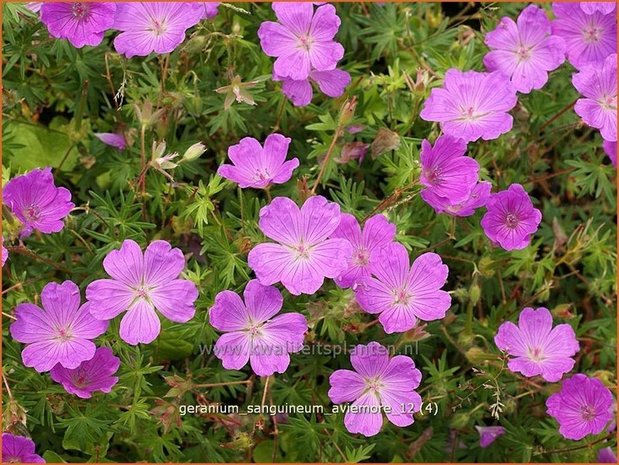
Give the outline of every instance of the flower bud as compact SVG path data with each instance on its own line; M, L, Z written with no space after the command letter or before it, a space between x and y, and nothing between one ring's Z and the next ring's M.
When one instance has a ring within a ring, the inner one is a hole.
M197 159L206 151L206 147L201 143L195 143L187 149L183 155L181 162L190 162Z

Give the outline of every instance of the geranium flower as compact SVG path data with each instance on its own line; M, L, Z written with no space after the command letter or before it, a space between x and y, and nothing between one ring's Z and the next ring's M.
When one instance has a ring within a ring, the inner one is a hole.
M283 184L290 180L292 173L299 165L299 160L296 158L286 161L291 139L279 134L269 134L264 143L264 148L260 145L259 141L250 137L243 138L239 143L228 148L228 156L234 165L224 164L218 168L218 175L238 184L241 188L266 188L273 184Z
M542 218L540 210L534 208L530 197L520 184L511 184L508 189L491 195L486 204L487 211L481 220L481 225L487 237L492 241L498 244L506 250L516 250L526 248L530 243L531 237L537 230Z
M75 206L71 201L71 194L69 190L54 185L54 179L50 168L43 169L36 169L28 173L14 178L7 183L3 190L3 202L23 224L23 228L20 234L21 238L28 237L34 229L46 234L58 232L65 226L63 220Z
M422 199L432 207L438 213L445 213L454 216L461 217L465 217L473 215L477 209L485 206L491 194L492 184L487 181L482 181L477 183L471 192L470 196L462 202L453 204L449 198L440 197L428 190L422 190L421 195Z
M119 150L124 150L126 147L126 139L122 133L94 133L95 137L96 137L102 142L107 145L111 146Z
M274 74L273 80L278 81L282 81L282 92L292 101L294 105L300 107L308 105L311 101L313 97L312 83L316 84L322 93L330 97L335 98L339 97L344 94L345 89L351 82L350 74L345 71L337 69L327 71L318 71L314 70L310 71L308 78L301 80L296 80L286 77L281 77Z
M572 357L580 350L574 331L570 325L562 324L552 327L553 319L549 310L542 307L536 310L527 306L520 314L518 326L511 322L504 322L499 328L494 340L498 348L513 357L508 361L508 368L513 372L517 372L529 377L540 375L548 382L555 382L561 379L564 373L568 372L574 367L575 361Z
M86 45L97 46L102 42L105 32L114 26L114 18L117 6L113 3L77 2L43 2L40 8L40 19L46 26L50 35L60 39L66 39L75 47L80 48Z
M264 21L259 28L258 33L263 51L269 56L277 58L274 64L274 74L281 77L288 77L294 80L303 80L307 79L312 69L318 71L327 71L335 69L338 61L343 57L344 51L343 47L333 39L339 28L341 22L333 5L324 5L317 8L314 13L313 3L293 3L277 2L272 5L279 22Z
M579 440L590 434L597 434L603 431L607 425L615 417L612 410L614 400L610 391L598 378L591 378L579 373L570 378L563 381L559 392L552 395L546 400L547 413L556 419L560 426L559 431L561 435L567 439Z
M372 265L371 257L373 251L386 246L394 240L397 228L383 216L379 214L367 219L362 230L359 223L353 215L347 214L342 214L340 224L330 237L335 238L342 238L350 242L353 247L353 252L348 264L348 268L333 280L341 288L353 287L369 278Z
M80 292L78 286L69 280L61 284L49 283L44 287L41 296L43 309L33 304L25 303L17 305L15 312L15 320L10 327L10 333L14 340L27 344L22 353L22 362L28 367L32 367L39 372L49 371L58 363L67 368L72 369L77 367L84 361L92 359L96 348L92 340L105 332L108 324L92 317L89 311L90 304L80 305Z
M214 328L225 333L217 340L214 353L222 361L224 368L238 370L244 367L249 362L255 374L259 376L268 376L274 373L284 373L290 364L290 353L298 352L303 346L304 335L307 330L307 323L305 317L298 313L287 313L275 316L282 309L283 299L281 293L274 287L261 285L258 280L250 280L245 289L243 302L238 294L231 291L224 291L217 294L214 306L209 309L209 321Z
M567 57L569 62L578 69L589 64L594 65L600 64L610 55L617 52L616 33L617 24L615 13L603 14L598 10L590 14L585 13L582 8L583 3L553 2L552 9L556 18L552 23L552 33L564 40Z
M93 282L86 288L86 297L90 304L90 313L99 320L111 320L126 310L120 324L120 337L129 344L150 343L160 334L161 325L156 310L173 322L184 323L192 319L195 313L194 303L198 296L198 291L194 283L188 280L178 278L185 266L185 259L180 249L171 247L168 242L160 240L151 242L143 254L138 244L132 240L124 240L120 249L109 252L103 261L103 268L113 279L101 279Z
M475 426L480 436L480 448L486 448L492 444L497 438L505 433L505 428L501 426Z
M118 382L119 378L114 376L120 365L120 359L114 355L111 349L106 347L96 348L95 354L92 359L82 362L77 368L71 369L64 368L59 364L53 367L50 372L51 378L56 382L62 384L66 391L81 398L91 398L93 392L98 391L105 393L109 393L114 385Z
M534 5L529 5L520 14L516 23L510 17L503 17L496 29L486 34L485 43L491 50L484 58L484 63L489 71L499 70L509 76L516 90L522 93L528 93L533 89L540 89L545 85L548 79L548 72L558 68L565 60L565 45L562 38L551 35L551 24L543 9Z
M204 7L204 12L203 19L210 19L214 17L218 14L218 8L220 4L220 2L203 2L202 4Z
M603 448L598 451L597 462L600 463L612 463L616 464L618 461L617 462L617 457L611 447L605 447L607 448Z
M617 141L613 142L605 140L603 142L603 149L610 159L612 164L616 169L617 166Z
M29 438L8 433L2 433L2 463L46 463L46 461L39 455L35 453L35 443Z
M433 147L428 140L423 139L420 154L421 167L420 184L426 187L421 192L426 192L448 199L452 203L463 202L469 198L479 178L479 163L472 158L465 156L467 145L463 140L444 135L439 137Z
M198 23L206 14L204 3L178 2L125 2L118 5L114 27L122 32L114 39L114 46L117 52L129 58L136 56L146 56L153 52L159 54L170 53L184 41L187 29Z
M585 66L580 72L573 75L572 80L573 85L585 98L580 99L576 102L574 110L588 126L599 129L603 139L613 142L617 142L617 54L612 54L605 59L603 63L595 66Z
M449 270L447 266L443 264L440 256L434 253L425 253L416 258L411 268L407 249L399 243L393 243L373 252L371 258L372 263L371 272L373 276L356 287L356 298L362 309L369 313L376 314L386 333L402 332L407 331L416 326L418 320L429 321L443 318L451 305L451 295L441 289L445 284Z
M352 433L359 433L368 437L378 434L383 424L383 411L391 423L404 428L414 423L413 413L420 411L422 402L421 396L414 390L419 386L422 377L421 373L415 366L413 359L407 356L399 355L390 358L387 348L376 342L371 342L367 345L356 345L351 354L351 363L354 370L340 369L331 374L329 379L330 387L328 395L332 402L338 404L351 401L350 409L345 415L344 422L347 430Z
M271 203L260 210L259 227L266 236L278 243L263 243L253 247L248 256L248 264L263 285L270 285L281 282L292 295L313 294L322 286L325 277L335 278L347 269L352 253L352 246L347 240L339 238L330 238L341 221L340 205L328 201L322 196L313 196L307 199L301 209L290 199L285 197L277 197Z
M462 139L466 142L477 141L480 137L484 140L492 140L511 130L513 123L513 118L507 112L516 106L517 101L516 90L507 77L501 72L483 73L472 71L463 72L452 68L446 72L442 88L433 88L419 116L424 120L439 122L442 130L445 134Z

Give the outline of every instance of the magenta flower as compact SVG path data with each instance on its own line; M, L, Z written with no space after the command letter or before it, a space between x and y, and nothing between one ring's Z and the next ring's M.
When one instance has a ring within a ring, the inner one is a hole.
M273 79L276 81L282 81L282 92L292 101L294 105L300 107L308 105L311 101L313 97L312 83L316 84L322 93L330 97L335 98L339 97L344 93L345 89L351 82L350 74L345 71L337 69L327 71L318 71L314 70L310 71L308 78L301 80L296 80L286 77L281 77L274 74Z
M20 236L28 237L34 229L47 234L61 231L64 225L63 219L68 215L75 206L71 201L71 194L69 190L54 185L54 179L50 168L36 169L25 174L14 178L7 183L3 191L3 201L11 210L14 215L24 224Z
M238 370L244 367L249 360L253 372L259 376L268 376L274 373L284 373L290 364L290 353L299 352L303 346L304 335L307 330L307 323L305 317L298 313L287 313L276 316L282 308L283 298L278 289L272 286L264 286L254 279L249 282L244 290L244 302L237 293L230 291L223 291L217 294L214 306L209 309L209 320L214 328L225 333L217 340L214 353L222 362L224 368Z
M339 369L329 377L330 388L327 394L333 403L353 402L345 415L344 422L347 430L352 433L358 433L368 437L378 434L383 424L383 411L391 423L400 427L405 427L414 423L413 413L420 411L422 400L420 395L414 390L419 386L422 376L420 371L416 368L413 359L407 356L399 355L390 358L387 348L376 342L371 342L367 345L356 345L351 354L351 363L354 370Z
M324 5L317 8L315 12L312 3L293 3L277 2L272 5L279 22L264 21L257 32L264 53L271 57L277 57L274 64L274 74L281 77L287 77L294 80L307 80L311 70L320 71L329 71L335 69L337 63L343 56L344 50L341 45L333 40L340 26L340 20L333 5Z
M444 134L436 140L433 147L427 139L423 140L420 154L421 168L420 183L425 187L422 191L447 199L452 203L463 202L469 198L479 178L479 163L472 158L465 156L467 145L465 141Z
M114 27L122 32L114 39L114 46L117 52L129 58L136 56L146 56L153 52L157 54L170 53L184 41L187 29L198 23L206 14L204 3L178 2L143 2L137 3L126 2L118 4Z
M609 14L615 11L615 2L580 2L580 6L583 12L591 15L597 12L604 14Z
M8 433L2 433L2 463L47 463L42 457L35 453L35 443L29 438Z
M552 23L552 34L562 38L565 43L567 57L569 62L578 69L589 64L594 65L599 65L610 55L617 52L616 35L617 24L614 13L604 14L598 10L589 15L582 10L582 3L553 2L552 9L556 18Z
M505 433L505 428L501 426L475 426L480 436L480 448L486 448L492 444L497 438Z
M214 17L218 14L218 8L220 4L220 2L203 2L204 10L204 14L202 19L210 19Z
M533 89L540 89L545 85L548 79L548 72L557 68L565 61L565 44L561 38L551 35L551 24L543 9L534 5L529 5L520 14L516 23L510 17L503 17L496 29L486 34L485 43L491 50L484 58L484 63L489 71L499 70L509 77L516 90L522 93L528 93Z
M107 145L111 146L119 150L124 150L126 147L126 139L122 133L94 133L95 137L96 137L102 142Z
M273 184L283 184L290 180L293 172L299 165L299 160L296 158L286 161L291 139L279 134L269 134L264 143L264 148L260 145L259 141L250 137L245 137L236 145L230 146L228 150L228 156L234 165L224 164L218 168L218 175L238 184L241 188L266 188Z
M322 286L325 277L334 279L347 270L349 261L352 255L352 245L345 239L330 237L338 226L341 219L340 206L333 202L328 202L323 196L312 196L305 201L304 205L300 208L290 199L285 197L277 197L271 203L260 210L259 227L267 237L278 243L260 243L252 249L248 256L249 267L253 269L257 277L263 285L271 285L280 282L292 295L313 294Z
M612 142L605 140L603 142L603 149L610 159L612 164L616 169L617 166L617 142Z
M597 378L590 378L582 374L577 374L572 377L563 381L561 391L550 396L546 401L547 413L558 421L560 434L567 439L579 440L590 434L597 434L603 431L607 424L614 419L613 408L613 397L609 389Z
M553 328L552 316L549 310L542 307L536 310L527 306L520 314L518 326L511 322L504 322L499 328L494 340L498 348L512 357L507 364L510 371L520 373L527 377L541 375L547 382L555 382L561 379L564 373L568 372L574 367L575 361L572 357L580 350L574 331L569 324L560 324Z
M161 325L156 310L173 322L184 323L193 318L195 312L194 303L198 296L198 291L194 283L188 280L178 278L185 266L185 259L180 249L171 247L168 242L160 240L151 242L143 254L138 244L132 240L125 240L122 244L120 250L112 250L103 261L103 268L113 279L101 279L93 282L86 288L86 297L90 304L90 313L99 320L111 320L126 310L120 324L120 337L129 344L150 343L160 334Z
M447 71L442 88L433 88L419 116L424 120L439 122L442 130L445 134L462 139L466 142L475 141L479 139L488 140L495 139L512 129L513 119L507 112L516 106L517 101L516 90L509 80L502 72L482 73L471 71L463 72L452 68Z
M600 463L612 463L617 464L617 457L611 447L605 447L607 448L603 448L598 451L597 462Z
M365 281L356 288L356 298L362 309L369 313L380 314L378 318L386 333L403 332L416 326L417 320L430 321L443 318L451 305L451 297L448 292L441 290L445 283L448 275L448 267L442 263L441 257L434 253L425 253L416 258L411 268L407 249L399 243L393 243L373 252L371 258L372 264L371 271L373 276Z
M521 185L515 183L510 185L508 189L491 195L486 205L487 211L481 220L481 225L487 237L492 241L498 244L506 250L520 250L530 245L531 237L537 230L542 218L540 210L534 208L530 197Z
M574 110L588 126L599 129L603 139L613 142L617 142L617 54L612 54L605 59L603 63L595 66L585 66L580 72L573 75L572 82L575 88L585 97L578 100L575 105Z
M40 8L40 19L46 26L51 36L61 39L67 39L73 46L80 48L86 45L97 46L102 42L105 32L114 26L114 18L117 6L113 3L77 2L44 2Z
M449 198L440 197L426 189L421 192L421 198L439 213L445 213L454 216L461 217L465 217L473 215L476 209L485 206L489 198L492 187L491 183L487 181L483 181L476 184L468 198L461 203L452 204Z
M51 378L56 382L62 384L66 391L81 398L91 398L93 392L98 391L109 393L114 385L118 382L119 378L114 376L120 365L120 359L114 356L112 350L106 347L96 348L94 356L92 359L82 362L76 369L68 369L63 367L59 364L53 367L50 372Z
M7 249L6 249L3 244L1 247L1 254L2 266L4 266L8 258L9 254Z
M22 361L26 366L35 368L39 373L51 370L58 363L69 369L78 367L81 362L92 359L96 348L92 340L105 332L108 324L92 317L89 311L89 303L80 306L80 292L78 286L69 280L61 284L48 283L41 292L42 309L34 304L24 303L17 305L15 312L15 321L10 327L10 333L15 340L27 344L22 353Z
M334 279L336 284L343 288L354 287L371 277L371 269L373 265L371 258L372 252L388 245L394 240L397 228L382 215L374 215L366 221L363 230L354 216L349 214L342 214L340 224L330 237L335 238L342 238L350 242L353 248L353 252L348 264L348 268L341 274Z

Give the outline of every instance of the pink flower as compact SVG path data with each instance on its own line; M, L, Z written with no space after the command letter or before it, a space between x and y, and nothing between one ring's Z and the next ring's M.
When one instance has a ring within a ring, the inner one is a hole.
M301 80L296 80L286 77L281 77L274 74L273 79L276 81L282 81L282 92L292 101L294 105L299 107L308 105L311 101L313 97L312 83L317 84L321 92L330 97L335 98L340 97L344 92L346 87L350 84L351 80L349 73L345 71L337 69L326 71L318 71L314 70L310 71L308 78Z
M120 249L109 252L103 261L103 268L113 279L101 279L93 282L86 288L86 297L90 304L90 313L99 320L111 320L126 310L120 324L120 337L126 342L132 345L151 342L159 335L161 325L156 310L173 322L184 323L193 318L195 312L194 303L198 296L198 291L194 283L188 280L178 278L185 266L185 259L180 249L171 247L168 242L160 240L151 242L143 254L138 244L132 240L124 240Z
M552 316L548 309L542 307L536 310L527 306L520 314L518 327L511 322L504 322L499 328L494 340L498 348L513 357L508 362L509 371L520 373L527 377L541 375L547 382L555 382L561 379L564 373L569 372L574 366L575 362L573 356L580 350L574 331L570 325L562 324L552 327Z
M178 2L148 2L132 3L118 3L114 27L122 32L114 39L114 45L117 52L124 55L128 58L135 56L146 56L153 52L159 54L170 53L184 41L187 29L198 23L206 15L204 3Z
M612 142L605 140L603 142L603 148L605 152L609 157L613 166L616 168L617 166L617 142Z
M603 448L598 451L597 462L600 463L612 463L617 464L617 457L611 447L605 447L607 448Z
M482 73L471 71L463 72L452 68L447 71L442 88L436 88L432 89L429 97L426 101L420 115L423 120L439 122L443 132L456 138L461 138L466 142L475 141L481 138L485 140L492 140L511 130L513 123L513 118L507 112L516 106L517 101L516 90L509 80L502 72Z
M263 285L271 285L280 282L292 295L313 294L322 286L325 277L334 278L346 271L352 252L352 246L347 240L339 238L330 238L341 221L340 206L333 202L328 202L323 196L311 196L300 209L290 198L278 197L260 210L259 226L263 233L278 243L261 243L251 250L248 257L248 264Z
M382 215L374 215L366 221L363 231L355 217L349 214L342 214L340 224L330 237L335 238L342 238L350 242L353 248L353 252L348 264L348 268L341 274L335 278L335 283L341 288L354 287L371 277L370 271L373 265L371 258L372 252L388 245L394 240L397 228Z
M69 280L61 284L48 283L41 292L42 309L35 305L28 303L19 304L15 310L16 321L10 326L10 333L15 340L27 344L22 353L22 362L28 367L32 367L39 372L49 371L58 363L69 369L78 367L82 362L93 358L96 347L92 340L105 332L108 326L107 322L97 320L91 316L88 303L80 306L80 294L78 286Z
M14 178L7 183L3 191L3 201L11 210L14 215L24 224L20 237L28 237L34 229L47 234L58 232L65 226L63 220L75 206L71 201L71 194L69 190L54 185L54 179L50 168L36 169L28 173Z
M449 198L440 197L427 190L421 192L421 198L439 213L446 213L453 216L461 217L465 217L473 215L476 209L485 206L489 198L492 187L491 183L487 181L483 181L476 184L468 198L463 202L452 204Z
M245 137L236 145L229 147L228 156L234 165L224 164L219 167L218 174L227 179L238 184L242 188L266 188L273 184L283 184L290 180L292 173L299 165L299 160L296 158L286 161L288 151L291 139L279 134L271 134L265 139L264 149L256 139L249 137Z
M6 249L3 244L1 247L1 254L2 266L4 266L8 258L9 254L7 249Z
M39 455L35 453L35 443L29 438L8 433L2 433L2 463L46 463L46 461Z
M580 7L584 13L592 15L598 12L605 14L609 14L615 11L615 2L580 2Z
M485 448L491 445L497 438L505 433L505 428L501 426L475 426L480 436L480 447Z
M312 3L289 3L277 2L272 5L279 22L264 21L259 28L258 33L263 51L269 56L277 58L274 64L274 74L281 77L287 77L294 80L306 80L312 69L318 71L329 71L335 69L337 62L343 57L344 51L343 47L333 39L339 28L341 22L333 5L324 5L317 8L315 12Z
M487 237L492 241L498 244L507 251L527 248L530 243L531 237L537 230L542 218L540 210L534 208L530 197L520 184L511 184L507 190L492 194L486 205L487 211L481 221L481 225Z
M249 362L255 374L259 376L268 376L274 373L284 373L290 364L290 353L298 352L303 346L304 335L307 330L306 318L298 313L287 313L275 316L282 309L283 299L281 293L274 287L261 285L258 280L250 280L244 291L244 301L233 291L224 291L217 294L214 306L209 309L209 321L215 329L226 333L217 340L214 353L222 361L224 368L238 370L244 367Z
M551 35L551 24L542 8L534 5L529 5L520 14L516 23L510 17L503 17L496 29L488 33L485 38L485 42L491 50L484 58L484 63L489 71L500 70L509 77L516 90L522 93L528 93L533 89L540 89L545 85L548 79L548 72L557 68L565 61L565 45L562 38Z
M126 141L124 135L121 133L94 133L95 137L96 137L102 142L107 145L111 146L120 150L124 150L126 147Z
M578 69L589 64L596 65L600 64L610 55L617 52L616 35L616 19L614 13L606 14L596 11L591 14L584 13L580 3L553 2L552 9L556 18L552 23L552 33L564 40L567 57L569 62Z
M77 2L44 2L40 7L40 19L46 26L51 36L61 39L67 39L73 46L80 48L86 45L97 46L102 42L105 32L114 26L114 17L117 5L113 3Z
M563 437L573 440L579 440L590 434L597 434L603 431L608 423L615 417L612 410L614 400L610 391L599 379L587 377L583 374L577 374L562 382L561 391L550 396L546 401L547 413L556 419L560 426L559 431Z
M595 66L585 66L580 72L573 75L572 82L575 88L585 97L578 100L575 105L574 110L583 120L587 125L600 130L602 136L606 141L617 142L617 54L612 54L601 63Z
M218 8L220 4L220 2L203 2L204 10L204 14L202 19L210 19L214 17L218 14Z
M391 423L400 427L405 427L414 423L413 413L420 411L422 402L421 396L414 390L419 386L422 376L411 357L400 355L390 358L387 348L376 342L371 342L367 345L356 345L351 354L351 363L354 370L341 369L334 372L329 379L330 387L328 395L332 402L338 404L346 402L352 402L345 416L344 421L347 430L352 433L358 433L368 437L378 434L383 424L383 411Z
M459 203L468 199L478 181L480 168L478 162L472 158L465 156L467 145L463 140L444 135L439 137L433 147L428 140L423 139L420 157L422 170L419 182L425 187L422 191L447 199L452 203Z
M52 379L56 382L62 384L66 391L81 398L91 398L93 392L98 391L109 393L114 385L118 382L119 378L114 376L120 365L120 359L114 356L111 349L106 347L97 348L92 359L82 362L77 368L71 369L65 368L58 364L52 368L50 374Z
M425 321L430 321L443 318L451 305L451 296L445 291L441 290L447 279L449 268L442 263L441 257L434 253L425 253L416 258L411 268L407 250L400 243L393 243L373 252L371 257L372 265L371 270L373 277L369 278L356 288L356 298L362 309L369 313L380 314L379 319L386 333L403 332L415 327L418 319Z

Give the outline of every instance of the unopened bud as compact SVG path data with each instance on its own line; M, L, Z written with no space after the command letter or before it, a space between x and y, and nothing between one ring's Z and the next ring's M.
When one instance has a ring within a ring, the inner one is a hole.
M196 143L191 146L187 149L183 155L181 162L190 162L197 159L206 151L206 147L201 143Z

